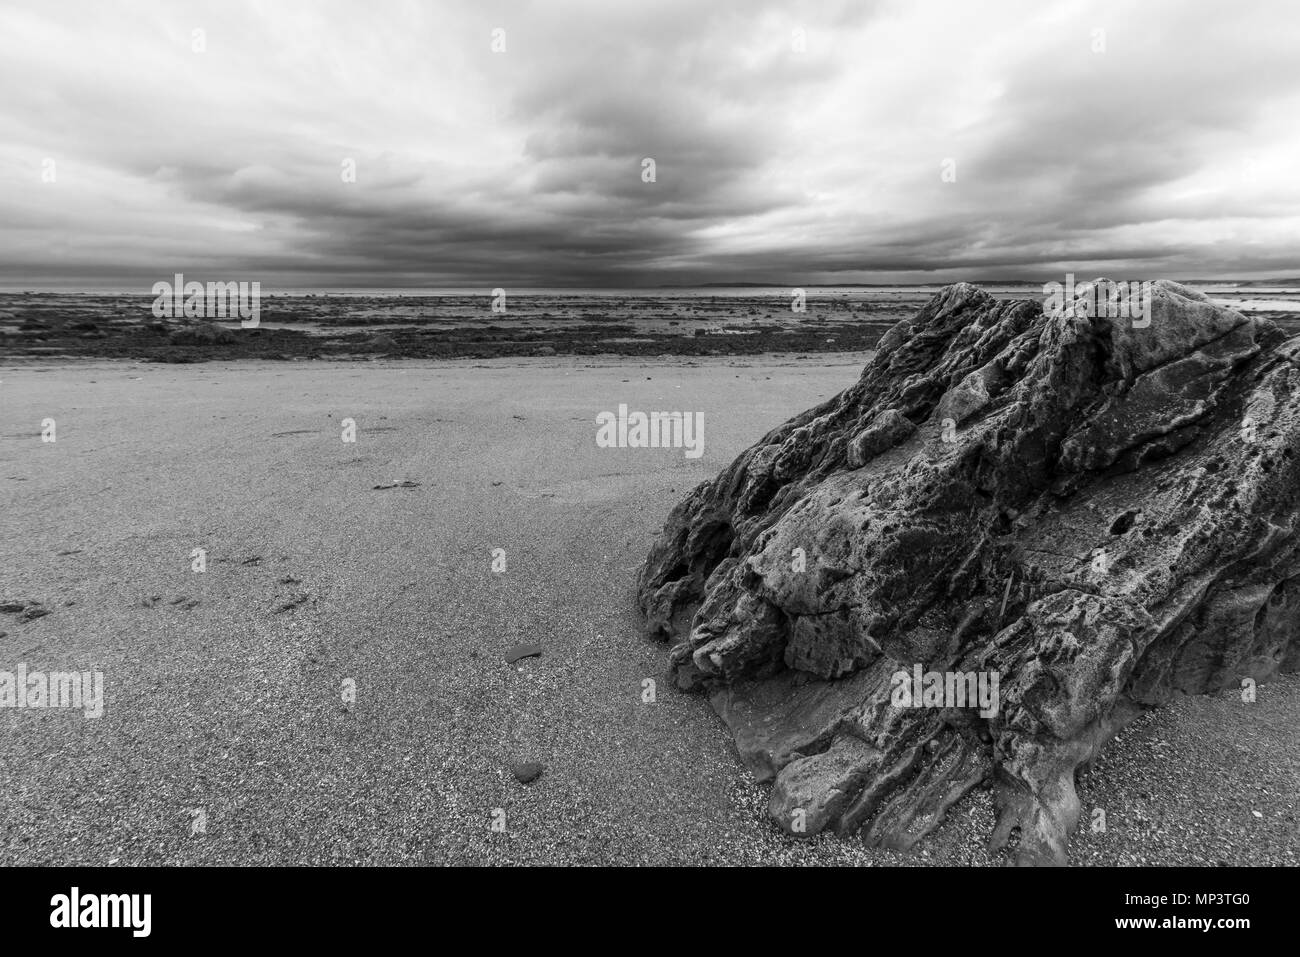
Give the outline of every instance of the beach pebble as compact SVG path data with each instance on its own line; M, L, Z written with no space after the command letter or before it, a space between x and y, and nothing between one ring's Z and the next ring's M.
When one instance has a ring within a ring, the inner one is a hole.
M511 771L515 777L520 783L527 784L532 782L539 778L543 772L543 765L536 762L519 762L512 765Z
M540 645L532 644L522 644L514 646L507 650L506 655L507 662L512 664L521 659L531 657L540 656L543 650Z

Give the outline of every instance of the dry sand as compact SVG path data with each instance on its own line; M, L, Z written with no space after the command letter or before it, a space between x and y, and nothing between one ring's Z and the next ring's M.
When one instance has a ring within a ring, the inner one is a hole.
M0 864L313 863L1001 863L980 849L991 817L988 791L975 793L920 855L902 856L831 838L795 843L766 822L764 789L749 782L722 727L702 699L675 692L663 677L664 648L642 637L632 599L635 570L672 504L773 426L852 383L863 355L808 359L520 359L475 363L218 363L182 367L114 362L23 362L0 367L0 600L41 600L53 613L30 622L0 614L0 668L101 669L107 682L105 716L0 709ZM1107 833L1080 832L1071 851L1080 863L1297 863L1300 683L1294 676L1265 685L1253 706L1230 694L1181 702L1129 729L1082 784L1085 809L1106 808ZM594 416L624 402L634 409L704 412L705 456L691 461L679 450L597 449ZM519 785L508 765L533 759L546 765L539 781ZM536 641L545 654L507 665L507 647ZM37 437L45 417L57 420L56 444ZM191 572L192 549L206 548L207 572ZM356 443L340 441L344 417L357 421ZM506 549L506 572L492 572L492 548ZM344 679L356 681L356 705L341 703ZM656 702L643 702L644 679L658 680ZM204 809L206 833L191 833L196 808ZM504 809L505 832L491 830L496 809ZM419 486L374 489L408 479Z

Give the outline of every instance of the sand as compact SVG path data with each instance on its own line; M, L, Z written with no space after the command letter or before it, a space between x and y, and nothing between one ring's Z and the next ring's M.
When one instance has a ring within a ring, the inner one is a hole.
M52 361L0 364L0 600L41 601L52 613L31 622L0 614L0 668L102 670L107 685L104 717L0 708L0 864L791 863L1002 863L981 849L991 815L988 791L975 793L920 855L900 855L829 837L796 843L765 820L765 788L752 784L705 700L674 691L663 675L665 648L641 636L632 583L648 543L675 501L775 425L854 382L864 355L807 358L505 359L485 362L215 363L194 366ZM1079 863L1297 863L1300 679L1265 684L1251 706L1230 694L1181 702L1129 729L1081 784L1086 809L1107 809L1107 833L1079 832L1071 852ZM597 449L595 416L622 403L633 409L703 412L705 454L689 460L680 449ZM510 766L535 760L545 766L540 779L521 785ZM507 665L508 648L536 642L544 652ZM57 443L39 441L44 418L57 420ZM341 441L343 418L356 420L356 442ZM206 572L191 571L193 549L206 550ZM505 550L505 571L492 570L496 548ZM346 681L355 682L355 703L342 701Z

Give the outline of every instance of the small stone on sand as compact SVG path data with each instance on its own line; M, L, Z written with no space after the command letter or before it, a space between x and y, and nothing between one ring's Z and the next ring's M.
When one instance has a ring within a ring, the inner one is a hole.
M540 645L532 644L522 644L514 646L507 650L506 655L507 662L512 664L521 659L529 657L540 656L543 650Z
M543 774L543 765L536 762L523 762L513 764L511 770L515 777L520 783L527 784L533 782Z

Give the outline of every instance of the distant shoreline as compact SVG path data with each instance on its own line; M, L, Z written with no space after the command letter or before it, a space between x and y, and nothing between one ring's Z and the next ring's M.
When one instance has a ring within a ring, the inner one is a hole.
M272 293L262 296L256 327L244 328L234 312L212 313L213 320L156 317L152 293L0 293L0 355L17 358L90 357L181 363L245 359L271 360L474 359L537 356L732 356L858 353L871 349L893 324L916 313L936 292L927 287L804 287L801 297L781 286L755 287L683 287L667 291L511 290L499 301L485 290L414 293ZM1220 292L1221 301L1254 314L1267 315L1292 331L1300 331L1300 295L1251 286ZM1034 298L1038 291L1018 286L985 289L997 298Z

